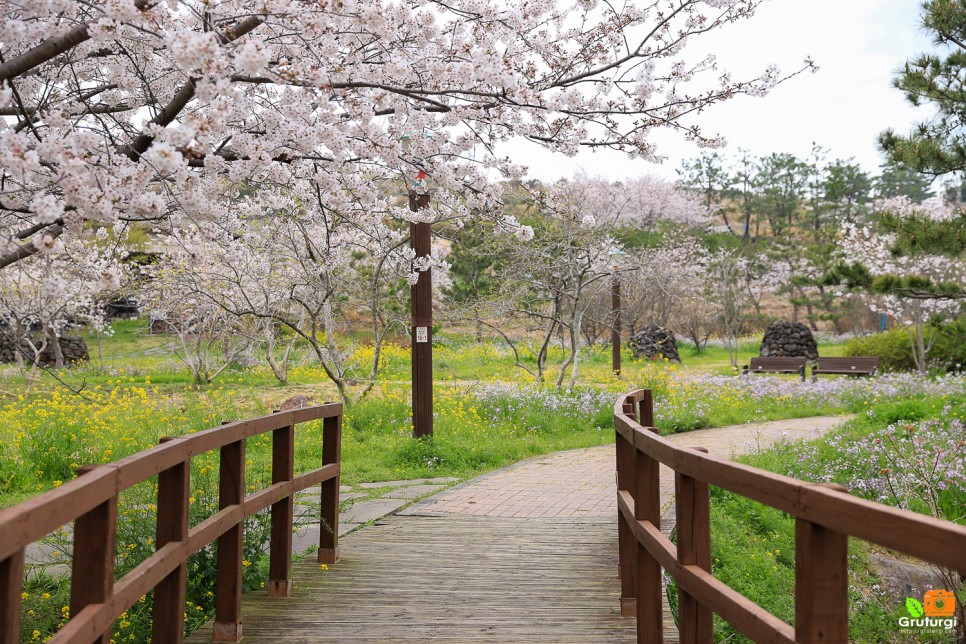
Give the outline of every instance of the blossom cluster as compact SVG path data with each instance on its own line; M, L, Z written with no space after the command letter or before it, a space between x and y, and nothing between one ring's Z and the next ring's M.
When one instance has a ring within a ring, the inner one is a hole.
M232 212L245 197L261 203L263 215L273 212L267 203L283 194L320 218L330 209L355 214L381 209L393 181L428 175L434 199L443 205L429 215L395 207L391 216L405 220L426 216L464 219L471 213L498 213L500 189L491 178L519 179L525 172L500 152L505 142L520 138L570 155L582 148L610 148L645 157L659 156L649 134L659 128L683 129L700 143L716 142L686 118L738 94L763 94L782 78L774 69L742 81L721 74L712 59L688 60L685 46L705 33L753 15L753 0L683 0L668 14L663 3L529 2L518 6L462 0L444 4L390 0L378 4L353 0L337 4L247 0L142 2L111 0L78 3L40 0L11 4L0 29L4 63L0 64L0 230L12 246L0 260L14 260L31 250L22 241L37 226L36 251L60 250L61 222L78 238L84 221L110 227L140 222L168 231L190 223L214 222L240 230ZM523 225L514 231L522 240L533 232ZM410 132L434 132L432 137L408 137Z

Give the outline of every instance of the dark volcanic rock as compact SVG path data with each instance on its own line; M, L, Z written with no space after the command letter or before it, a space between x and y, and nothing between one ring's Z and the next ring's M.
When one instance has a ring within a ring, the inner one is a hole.
M811 360L817 360L818 356L817 344L810 330L802 323L783 321L778 321L769 325L766 330L760 348L760 357L805 357Z
M655 325L649 325L631 337L628 344L633 349L635 357L645 357L654 358L663 357L673 361L681 362L678 351L676 340L672 331Z

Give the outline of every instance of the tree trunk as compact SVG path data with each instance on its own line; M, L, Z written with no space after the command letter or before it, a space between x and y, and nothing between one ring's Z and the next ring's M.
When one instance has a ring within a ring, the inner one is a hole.
M274 357L274 341L269 341L266 350L266 359L276 379L282 384L288 384L287 379L287 355L280 364Z
M576 327L571 330L572 344L573 344L572 351L573 359L572 363L571 376L569 381L568 390L572 390L576 384L579 369L581 328L583 320L583 314L578 312L574 325Z
M53 353L55 369L63 369L64 365L64 360L63 351L60 343L59 338L52 328L48 327L44 330L47 336L47 343Z

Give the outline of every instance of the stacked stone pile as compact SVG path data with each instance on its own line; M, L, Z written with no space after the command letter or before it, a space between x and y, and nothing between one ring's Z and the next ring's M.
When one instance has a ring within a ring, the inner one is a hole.
M78 336L64 336L60 338L60 342L65 364L73 364L89 360L89 352L85 340ZM12 363L16 362L14 347L12 340L4 334L0 333L0 363ZM55 362L52 348L48 345L40 355L40 365L45 366L52 366ZM21 341L21 351L25 361L29 363L34 355L33 350L26 341Z
M811 331L803 323L784 321L778 321L769 325L766 329L760 348L760 357L805 357L811 360L817 360L818 356L817 344Z
M662 357L679 362L681 362L675 337L672 331L656 325L649 325L631 337L628 344L634 352L635 357L657 358Z

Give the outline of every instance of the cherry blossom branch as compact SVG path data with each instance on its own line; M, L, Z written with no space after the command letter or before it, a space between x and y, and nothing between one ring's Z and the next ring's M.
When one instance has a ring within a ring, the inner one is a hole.
M20 245L14 250L4 254L0 254L0 269L32 256L40 252L41 248L32 243L28 242ZM51 240L55 240L63 234L64 230L63 226L55 224L45 230L44 237L49 236Z
M10 60L0 64L0 81L9 81L43 64L85 42L91 38L89 24L82 24L60 36L48 39L24 53ZM134 0L135 7L141 11L146 11L157 5L161 0Z

